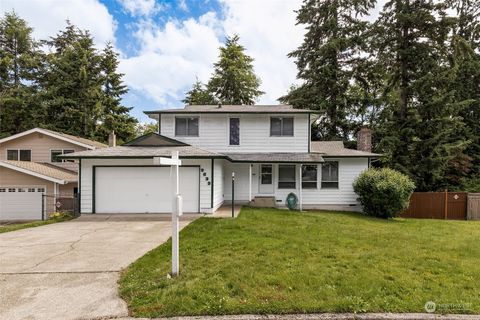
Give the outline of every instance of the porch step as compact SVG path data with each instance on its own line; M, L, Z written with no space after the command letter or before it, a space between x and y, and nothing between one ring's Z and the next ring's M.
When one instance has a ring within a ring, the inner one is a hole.
M271 196L257 196L251 201L250 205L254 207L258 207L271 208L276 207L276 201L275 197Z

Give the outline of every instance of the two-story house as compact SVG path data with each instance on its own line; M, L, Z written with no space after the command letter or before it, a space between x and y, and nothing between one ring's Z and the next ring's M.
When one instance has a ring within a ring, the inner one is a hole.
M317 118L315 111L298 109L283 105L265 106L210 105L206 106L187 106L182 109L170 109L145 112L159 123L158 133L145 135L121 146L110 148L79 152L63 156L64 159L80 159L80 192L82 213L150 213L171 212L170 168L154 165L153 157L170 157L173 150L178 150L182 164L180 171L180 191L184 201L183 208L185 212L215 212L224 202L232 201L232 173L235 177L234 201L254 204L268 199L272 205L285 206L288 193L296 194L303 208L319 208L360 210L352 185L353 181L361 172L369 167L370 159L379 156L367 150L360 151L344 148L342 141L325 142L311 141L311 125ZM371 145L369 130L361 130L359 146Z
M104 144L79 137L39 128L36 128L0 139L0 220L19 220L40 219L42 211L48 214L56 210L56 198L67 197L73 197L78 191L77 179L78 165L72 160L59 159L59 156L75 152L105 148Z

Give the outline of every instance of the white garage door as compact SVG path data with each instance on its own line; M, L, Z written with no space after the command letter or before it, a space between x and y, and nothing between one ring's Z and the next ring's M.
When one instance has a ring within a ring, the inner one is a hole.
M100 213L167 213L171 212L171 199L172 195L170 177L170 167L96 167L95 172L95 212ZM199 212L199 167L180 167L180 192L183 198L183 208L184 212Z
M45 188L34 187L0 186L0 220L38 220L42 219L42 194L45 190Z

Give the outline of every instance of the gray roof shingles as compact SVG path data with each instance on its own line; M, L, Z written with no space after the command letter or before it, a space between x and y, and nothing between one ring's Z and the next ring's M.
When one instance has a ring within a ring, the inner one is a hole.
M341 157L376 157L380 156L380 154L345 148L343 142L344 141L311 141L311 152L318 153L322 154L325 157L336 157L334 156Z
M154 111L147 111L144 113L148 114L187 113L185 114L194 113L269 113L273 114L278 113L318 113L314 110L302 109L296 109L289 105L221 105L221 108L217 105L188 105L183 108L173 109L166 109Z

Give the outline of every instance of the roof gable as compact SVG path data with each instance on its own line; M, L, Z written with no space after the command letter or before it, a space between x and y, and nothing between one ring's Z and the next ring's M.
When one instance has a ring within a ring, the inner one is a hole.
M153 147L176 146L187 146L188 144L156 133L149 133L142 136L136 138L122 145L127 146Z
M0 167L2 167L13 170L33 176L53 182L61 184L66 184L70 182L77 182L77 175L75 172L49 164L43 163L24 161L13 161L5 160L0 162Z
M87 148L92 150L98 148L106 148L106 145L99 142L67 134L61 133L55 131L39 128L35 128L1 139L0 140L0 144L9 141L19 138L23 137L36 132L64 141Z

